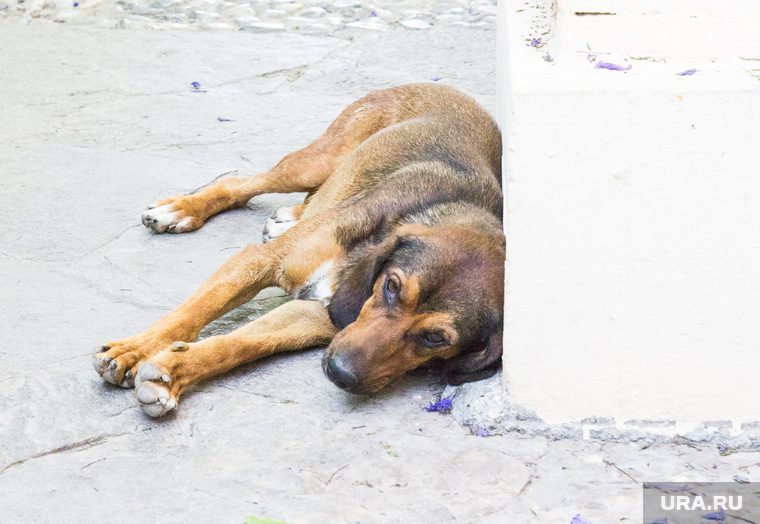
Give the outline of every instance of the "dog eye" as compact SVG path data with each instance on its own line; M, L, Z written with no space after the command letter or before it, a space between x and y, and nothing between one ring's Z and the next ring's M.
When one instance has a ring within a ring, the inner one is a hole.
M442 332L429 332L425 335L424 339L427 344L431 346L437 346L442 344L446 342L446 338Z
M391 301L396 297L400 289L400 284L397 279L393 276L389 276L386 281L385 288L385 292L386 300Z

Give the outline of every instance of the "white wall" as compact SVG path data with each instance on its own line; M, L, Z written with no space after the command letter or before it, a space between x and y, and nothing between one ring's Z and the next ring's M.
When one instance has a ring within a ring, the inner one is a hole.
M511 404L531 411L549 424L573 422L590 417L613 417L618 427L630 420L676 420L673 432L683 432L705 420L731 420L736 427L760 417L760 74L760 37L745 39L744 28L760 28L760 8L731 1L725 13L690 2L648 0L639 10L634 2L560 1L557 9L525 9L522 1L500 1L500 117L505 136L505 198L507 245L504 378ZM733 39L721 47L708 47L702 39L684 43L696 25L709 33L703 40ZM595 69L589 53L604 61L633 66L629 72ZM576 11L608 10L611 3L621 11L613 15L575 16ZM542 37L542 48L532 48L527 44L531 37ZM693 76L678 76L674 73L697 67Z

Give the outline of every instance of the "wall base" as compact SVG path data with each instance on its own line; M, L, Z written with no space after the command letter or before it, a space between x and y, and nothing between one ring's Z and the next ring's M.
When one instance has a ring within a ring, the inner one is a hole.
M542 420L531 410L512 404L502 385L502 378L499 374L489 379L457 386L448 386L442 394L442 398L453 398L451 413L459 424L469 429L474 434L482 436L499 433L516 433L533 437L542 437L552 440L568 439L610 441L632 441L646 443L686 443L715 445L725 452L760 450L760 421L742 424L738 428L730 421L703 421L687 427L674 420L629 420L619 424L612 418L600 418L590 417L579 421L551 424Z

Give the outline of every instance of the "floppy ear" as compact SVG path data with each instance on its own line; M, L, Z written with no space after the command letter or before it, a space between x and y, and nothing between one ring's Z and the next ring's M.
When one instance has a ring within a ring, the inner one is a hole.
M398 242L398 237L392 236L381 243L368 249L362 257L339 276L339 283L328 307L328 311L331 320L335 326L342 330L357 319L364 304L372 295L374 284L381 270L395 249Z
M503 321L500 320L491 330L489 335L471 351L459 356L445 361L444 370L447 383L454 386L469 382L481 380L488 378L495 374L501 366L503 347Z

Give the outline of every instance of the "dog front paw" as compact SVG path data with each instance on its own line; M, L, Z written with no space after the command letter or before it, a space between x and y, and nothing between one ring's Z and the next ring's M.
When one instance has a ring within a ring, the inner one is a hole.
M92 363L95 370L106 382L125 388L134 388L135 377L141 364L158 352L169 347L173 338L156 337L148 333L143 333L129 338L110 343L99 348L93 356Z
M185 382L180 375L177 365L179 361L176 352L186 351L190 345L182 342L177 342L172 347L172 351L162 351L140 366L135 379L135 391L136 397L141 407L146 414L154 418L162 416L177 408L180 395L184 389L183 385Z

